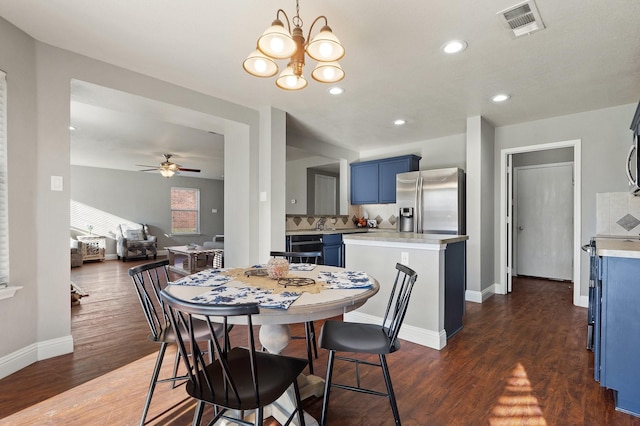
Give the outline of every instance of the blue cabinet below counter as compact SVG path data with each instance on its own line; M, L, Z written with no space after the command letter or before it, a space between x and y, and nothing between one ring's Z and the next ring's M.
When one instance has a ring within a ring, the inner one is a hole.
M605 256L600 258L600 279L596 284L594 354L595 379L600 381L600 385L613 390L614 394L616 410L640 417L640 370L638 363L640 356L640 287L638 280L640 273L640 259Z
M318 251L322 252L322 257L321 262L325 265L340 267L344 267L344 244L342 238L342 234L338 233L334 234L317 234L291 235L286 237L286 251Z

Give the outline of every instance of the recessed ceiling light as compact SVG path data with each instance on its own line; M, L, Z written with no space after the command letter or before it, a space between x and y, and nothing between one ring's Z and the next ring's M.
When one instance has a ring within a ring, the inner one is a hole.
M406 120L402 119L397 119L393 121L394 125L399 126L406 124Z
M467 46L467 42L463 40L451 40L443 45L442 48L443 51L448 54L453 54L461 52L465 50Z
M510 95L506 94L497 94L491 98L492 101L497 103L506 101L506 100L510 99Z
M69 130L76 130L76 127L72 126L69 126Z
M339 95L343 93L344 93L344 89L339 87L333 87L329 89L329 93L333 95Z

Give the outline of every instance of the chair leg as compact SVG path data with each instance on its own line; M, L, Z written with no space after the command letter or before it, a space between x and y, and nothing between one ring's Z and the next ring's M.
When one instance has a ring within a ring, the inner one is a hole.
M151 379L147 395L140 422L140 426L144 425L151 401L156 384L160 371L167 346L167 343L162 343L160 347Z
M312 376L314 373L313 363L312 348L312 342L315 347L315 333L312 332L313 323L305 322L305 331L307 351L308 363L309 372Z
M306 426L305 424L304 411L302 406L302 402L300 394L299 386L297 382L297 380L296 379L293 383L294 387L294 391L296 400L296 409L298 416L298 418L299 426Z
M327 372L325 382L324 395L323 399L322 412L320 425L325 426L327 417L328 406L330 390L331 388L332 372L334 361L335 351L329 351L329 355L327 368Z
M314 323L315 322L311 321L306 323L310 330L310 334L312 337L312 342L314 353L315 358L317 359L318 357L317 342Z
M384 354L379 354L380 361L387 390L388 396L396 425L399 426L401 425L399 413L392 385L387 363L386 362L386 358Z
M176 357L175 357L173 370L172 377L177 377L178 373L179 364L181 356L180 357L180 352L178 349L176 352ZM173 389L177 386L175 381L171 381L171 389Z
M192 424L192 426L199 426L202 418L204 406L204 402L202 401L198 401L198 402L195 409L194 416Z

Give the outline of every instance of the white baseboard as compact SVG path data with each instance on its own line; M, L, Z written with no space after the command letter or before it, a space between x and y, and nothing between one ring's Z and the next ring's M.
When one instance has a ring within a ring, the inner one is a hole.
M446 346L446 333L443 329L440 333L433 331L405 324L403 324L400 330L399 338L427 347L439 350ZM382 322L382 318L355 311L344 314L344 320L348 322L358 322L372 324L379 324Z
M493 284L480 292L471 290L466 290L465 295L465 300L471 302L478 303L482 303L489 298L493 296L496 292L497 284Z
M588 308L589 300L588 296L582 295L580 295L580 297L576 306L587 308Z
M73 352L73 336L67 336L42 342L34 343L5 356L0 359L0 379L5 377L37 361L46 359Z

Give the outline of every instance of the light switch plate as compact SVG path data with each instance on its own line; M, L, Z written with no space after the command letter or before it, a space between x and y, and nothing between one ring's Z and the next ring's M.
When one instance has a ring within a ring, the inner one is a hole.
M63 191L63 177L61 176L51 176L51 190L54 191Z

